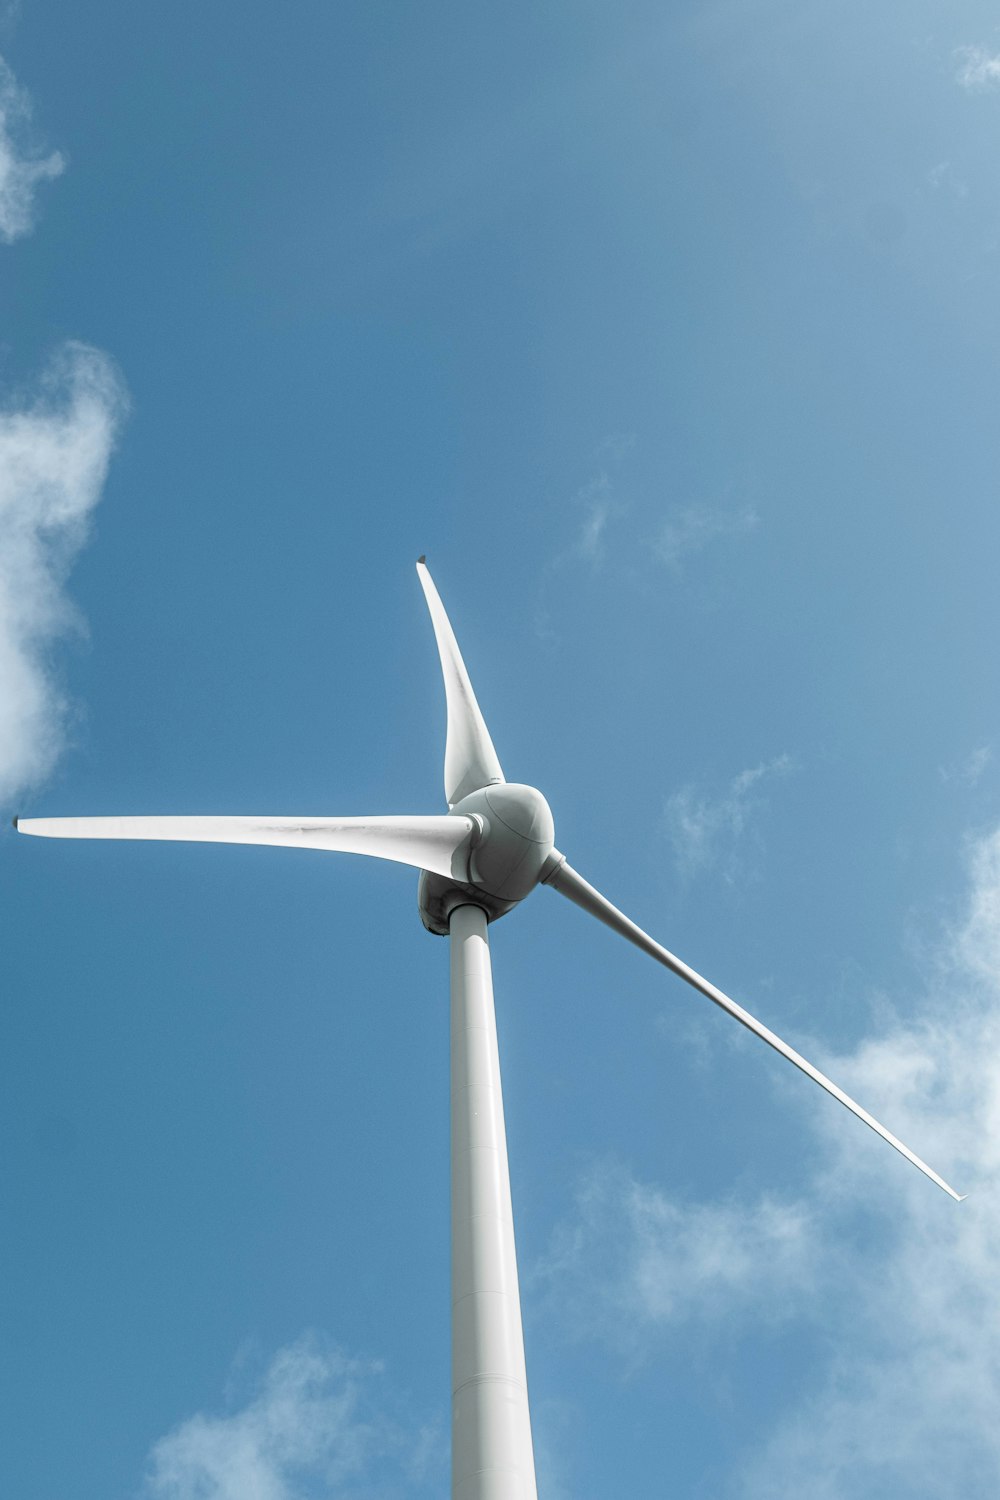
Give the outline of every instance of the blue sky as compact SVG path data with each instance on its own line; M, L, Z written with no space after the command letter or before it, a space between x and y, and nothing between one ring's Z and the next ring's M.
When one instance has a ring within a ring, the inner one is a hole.
M695 1500L954 1500L997 1490L1000 1041L1000 721L997 670L1000 27L988 5L816 7L799 3L458 5L25 4L0 20L0 796L5 814L440 811L444 691L413 561L427 552L507 775L546 792L560 849L613 901L816 1062L970 1197L958 1208L817 1089L653 964L544 890L492 931L540 1494L551 1500L675 1494ZM278 1500L446 1494L448 1406L447 946L419 926L412 873L380 862L268 849L21 841L0 833L4 975L0 1027L1 1492L26 1500Z

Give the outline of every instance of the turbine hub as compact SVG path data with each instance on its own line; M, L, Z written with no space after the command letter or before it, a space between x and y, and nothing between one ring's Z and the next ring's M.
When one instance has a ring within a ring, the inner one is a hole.
M539 790L522 784L499 782L478 789L457 802L450 811L455 815L472 817L479 827L469 846L467 880L454 880L422 871L418 891L418 903L423 924L432 932L446 935L451 911L458 905L472 903L482 906L491 921L505 914L539 883L554 845L554 825L551 810Z

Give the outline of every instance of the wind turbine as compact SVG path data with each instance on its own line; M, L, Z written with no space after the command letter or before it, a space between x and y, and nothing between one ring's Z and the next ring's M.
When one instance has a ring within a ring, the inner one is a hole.
M444 815L355 817L183 816L14 819L19 832L50 837L153 839L280 845L372 855L419 868L418 906L425 927L451 940L452 1500L536 1500L536 1491L487 924L506 914L541 883L563 895L657 960L734 1018L825 1089L953 1198L962 1199L939 1175L828 1078L757 1019L649 936L574 870L554 845L553 817L543 794L531 787L506 781L440 596L422 557L416 565L431 617L444 679L447 707L444 788L449 811Z

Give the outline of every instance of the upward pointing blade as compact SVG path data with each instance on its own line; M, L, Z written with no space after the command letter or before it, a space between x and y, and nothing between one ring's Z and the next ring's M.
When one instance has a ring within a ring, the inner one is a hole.
M284 846L371 855L462 880L468 880L468 853L475 824L471 818L455 815L323 818L319 817L217 816L147 816L14 819L20 833L49 837L197 841Z
M423 558L417 562L417 571L428 605L442 666L447 704L447 732L444 779L445 793L449 806L453 806L468 794L484 786L501 782L505 779L445 609Z
M560 860L547 880L548 884L630 941L687 982L763 1040L812 1079L865 1123L929 1178L958 1202L963 1198L929 1166L835 1084L781 1039L724 993L655 941L588 883L559 856Z

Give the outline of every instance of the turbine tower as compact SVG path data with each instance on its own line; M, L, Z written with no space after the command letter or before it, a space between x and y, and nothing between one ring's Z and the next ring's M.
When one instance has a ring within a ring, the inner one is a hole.
M531 787L506 781L441 598L421 557L416 566L431 617L444 679L447 707L444 789L449 811L443 815L354 817L181 816L14 819L19 832L50 837L153 839L281 845L370 855L417 867L420 918L430 931L451 938L452 1500L537 1500L487 924L504 915L541 883L556 891L643 950L749 1029L844 1105L954 1199L960 1197L939 1175L822 1073L742 1007L655 941L578 874L555 847L553 817L543 794Z

